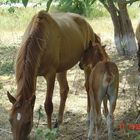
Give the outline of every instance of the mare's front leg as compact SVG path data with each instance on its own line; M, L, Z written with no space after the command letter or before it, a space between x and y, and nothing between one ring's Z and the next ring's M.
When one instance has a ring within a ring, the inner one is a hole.
M44 106L47 116L48 129L49 128L50 130L52 127L51 116L52 118L53 106L52 99L54 86L56 73L54 72L52 72L48 74L45 78L47 82L47 92L45 101Z
M63 115L65 107L65 104L67 97L69 89L68 83L67 80L67 76L66 78L67 74L67 71L60 73L57 74L57 79L59 83L60 89L60 104L59 108L58 121L58 127L63 121Z

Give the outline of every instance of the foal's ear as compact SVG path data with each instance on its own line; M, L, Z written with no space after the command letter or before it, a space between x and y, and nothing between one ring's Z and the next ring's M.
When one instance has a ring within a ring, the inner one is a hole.
M10 102L13 104L17 101L16 100L7 90L7 95Z

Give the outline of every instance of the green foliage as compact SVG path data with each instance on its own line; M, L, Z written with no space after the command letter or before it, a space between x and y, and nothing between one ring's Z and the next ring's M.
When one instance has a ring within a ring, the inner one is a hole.
M51 130L47 128L39 128L39 125L40 119L45 115L42 113L43 109L42 111L42 106L40 105L39 109L37 111L38 117L38 121L37 125L35 129L35 136L37 140L43 140L41 139L46 140L55 140L57 138L58 134L58 128L55 128Z
M12 61L13 62L10 61L8 62L6 62L1 66L0 75L6 74L10 75L9 74L13 72L13 68L14 62Z
M70 12L77 13L81 15L83 15L87 17L99 17L106 16L108 15L106 10L105 9L99 2L95 2L95 0L90 1L92 0L60 0L58 7L59 10L65 12Z
M22 2L25 8L27 6L28 2L28 0L22 0Z
M43 139L48 140L55 140L57 137L58 133L58 129L57 128L51 129L53 130L47 129L45 129L37 128L35 132L35 136L37 140L43 140L41 139L45 140Z
M140 135L136 137L136 140L140 140Z
M66 12L70 12L77 13L82 15L89 16L91 10L92 12L93 8L92 10L91 0L60 0L59 5L58 6L59 10Z
M53 0L48 0L47 4L46 5L46 11L48 12L50 8L52 1Z
M15 49L15 46L0 46L0 61L1 59L0 64L0 75L7 74L5 75L9 75L9 74L13 73L14 69L14 64L15 54L10 52L15 51L16 47Z
M12 3L16 3L23 2L21 3L25 6L23 7L26 7L29 1L30 0L10 0L8 1ZM46 5L46 11L49 11L49 9L53 0L47 0Z
M9 13L11 13L11 14L15 12L15 8L12 6L8 9Z

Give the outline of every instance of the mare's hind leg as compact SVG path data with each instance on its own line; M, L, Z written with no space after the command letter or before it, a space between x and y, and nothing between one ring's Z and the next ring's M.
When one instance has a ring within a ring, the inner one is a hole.
M56 73L55 73L51 72L53 73L48 74L46 78L45 76L45 78L47 82L47 92L45 101L44 106L47 116L47 118L48 128L51 129L52 127L51 119L53 110L53 107L52 98L54 86L55 78Z
M60 104L58 118L58 125L60 125L62 123L63 119L63 115L65 107L65 103L67 98L67 93L68 95L69 88L67 80L67 76L66 78L67 74L67 71L60 73L57 74L57 79L59 83L60 89Z

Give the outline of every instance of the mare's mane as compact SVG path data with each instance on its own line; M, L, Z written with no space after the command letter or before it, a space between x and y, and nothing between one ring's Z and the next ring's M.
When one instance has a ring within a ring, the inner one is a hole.
M16 77L17 89L17 93L16 98L23 96L24 99L27 99L33 95L35 91L35 83L37 72L37 68L39 67L39 63L42 49L43 49L43 45L45 42L43 38L44 32L43 34L44 29L42 26L44 27L43 18L43 13L41 16L41 11L39 16L39 14L35 17L32 20L30 24L31 28L27 30L25 35L26 35L23 39L21 47L18 54L16 62ZM24 40L25 37L26 40Z

